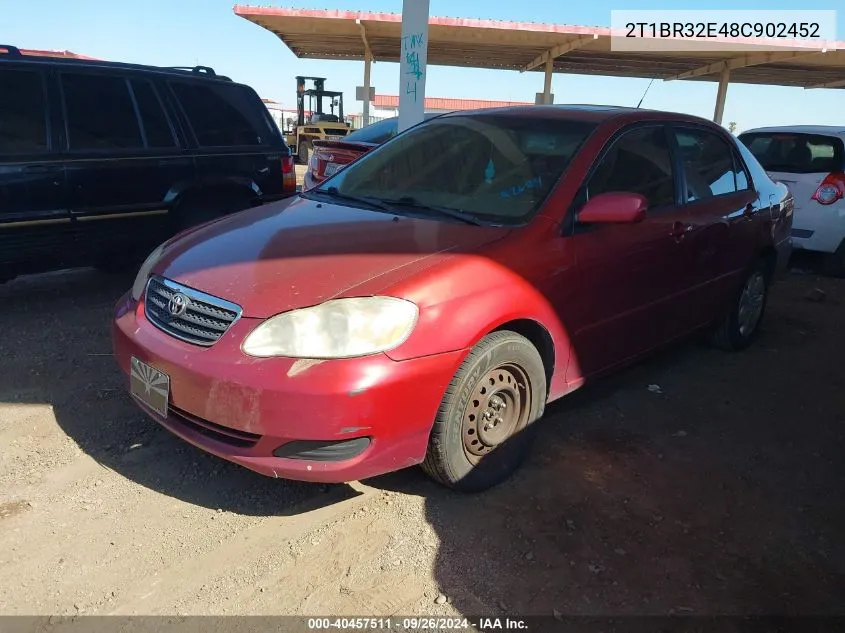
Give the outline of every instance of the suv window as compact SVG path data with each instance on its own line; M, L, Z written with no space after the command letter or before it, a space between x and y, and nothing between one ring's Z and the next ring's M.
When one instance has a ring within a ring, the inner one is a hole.
M122 77L91 74L62 73L61 80L67 123L68 145L71 150L106 150L138 148L143 147L139 124L126 79Z
M171 127L159 98L151 82L147 80L133 79L131 82L136 102L144 128L147 146L151 148L159 148L174 147L176 144Z
M270 145L272 132L268 122L256 108L256 102L249 90L237 85L216 85L193 82L172 82L171 86L185 113L199 145L206 147L249 146L263 146Z
M816 134L786 132L766 132L741 134L739 138L767 171L794 173L821 173L845 171L845 150L842 139L832 136Z
M3 89L0 93L0 154L18 154L44 152L47 148L47 132L45 102L42 82L40 73L29 71L3 68L0 72L0 85Z
M610 149L600 160L587 185L587 198L603 193L614 192L628 192L641 194L647 198L650 209L675 204L672 162L665 129L662 125L634 129L625 133L617 139Z
M738 182L747 189L747 180L743 170L736 170L737 162L732 149L726 141L714 133L703 130L679 130L675 133L684 169L686 188L685 198L688 202L705 199L738 191Z

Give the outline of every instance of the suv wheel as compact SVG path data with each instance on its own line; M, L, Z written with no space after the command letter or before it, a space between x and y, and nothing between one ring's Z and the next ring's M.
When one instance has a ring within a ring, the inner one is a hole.
M252 206L251 198L244 194L236 193L223 193L217 196L213 195L200 195L188 197L178 203L174 210L174 219L177 232L193 227L229 214L244 210Z

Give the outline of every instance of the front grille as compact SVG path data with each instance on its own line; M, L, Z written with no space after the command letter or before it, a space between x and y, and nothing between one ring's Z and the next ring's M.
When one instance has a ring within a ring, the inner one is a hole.
M182 285L158 276L152 276L148 282L145 299L145 312L150 322L165 333L189 343L204 346L213 345L241 315L241 307L235 304Z
M169 408L170 420L174 421L188 429L210 439L233 446L243 448L252 448L261 439L261 435L218 425L171 406Z

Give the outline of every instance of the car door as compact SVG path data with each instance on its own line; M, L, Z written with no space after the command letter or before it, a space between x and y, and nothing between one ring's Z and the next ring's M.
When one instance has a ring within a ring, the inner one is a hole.
M66 239L70 221L67 205L65 174L61 158L53 151L51 133L51 115L48 95L49 73L29 66L4 63L0 71L0 181L0 268L18 268L25 262L39 262L47 266L61 262L61 250Z
M247 86L221 81L207 80L197 81L172 79L167 82L174 102L181 111L186 133L190 136L195 158L198 181L228 192L231 197L230 204L220 210L233 211L257 204L261 200L272 200L284 194L283 159L288 156L283 140L269 113L255 92Z
M574 273L558 298L560 313L564 315L580 369L584 375L596 374L644 353L686 332L691 319L682 302L690 282L689 253L685 240L689 222L688 213L677 203L675 171L666 128L663 124L647 124L628 129L616 138L597 160L582 188L574 210L591 197L608 192L631 192L645 195L649 204L646 219L638 224L609 224L582 226L575 222L570 240L575 252Z
M770 200L761 200L733 143L718 132L701 126L673 126L673 134L681 164L682 200L688 210L692 227L687 239L692 259L691 270L693 274L690 302L702 325L720 316L725 303L736 289L756 251L758 224L755 220L760 213L769 213Z
M150 242L164 237L171 191L175 183L192 180L194 172L193 159L183 155L153 84L141 75L75 70L65 70L60 75L66 123L67 178L71 201L71 216L79 226L77 234L86 247L103 254L123 253L134 248L147 248Z

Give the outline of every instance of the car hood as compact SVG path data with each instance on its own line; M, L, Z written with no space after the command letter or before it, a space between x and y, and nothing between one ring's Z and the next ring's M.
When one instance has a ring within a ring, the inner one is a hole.
M352 293L364 284L369 292L374 292L380 278L388 275L392 283L434 263L431 259L444 258L456 252L471 252L507 234L509 229L458 224L451 221L419 219L316 201L297 196L287 200L256 207L188 231L169 243L152 272L187 286L241 305L245 317L264 318L295 308L314 305L335 297Z

